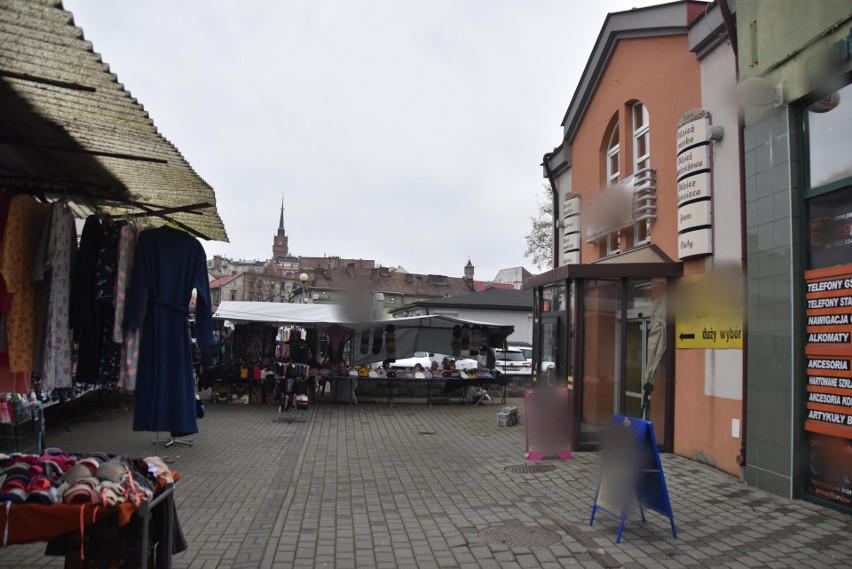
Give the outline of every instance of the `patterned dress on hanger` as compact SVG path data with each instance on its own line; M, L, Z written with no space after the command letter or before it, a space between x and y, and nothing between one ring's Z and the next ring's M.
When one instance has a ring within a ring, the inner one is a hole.
M125 222L106 222L104 228L96 272L96 285L95 290L100 342L98 348L98 373L97 384L118 384L121 362L121 344L114 341L115 307L115 300L118 269L118 252L121 230Z
M76 248L76 231L74 217L64 204L53 204L49 226L46 230L46 244L43 261L44 277L49 277L49 286L47 310L45 321L45 330L43 359L41 373L41 390L46 391L72 386L71 376L72 370L71 358L72 336L69 321L69 308L71 265L73 253Z
M112 340L122 344L120 373L118 386L130 391L135 390L139 351L139 342L142 328L135 330L124 330L122 326L125 314L126 298L134 263L135 249L139 233L141 229L139 224L131 223L122 227L119 244L115 305L115 322Z

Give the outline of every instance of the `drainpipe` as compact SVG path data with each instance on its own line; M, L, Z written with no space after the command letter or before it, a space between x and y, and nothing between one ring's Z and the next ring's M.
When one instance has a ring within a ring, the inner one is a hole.
M742 287L744 309L747 308L747 260L746 217L744 145L744 115L743 110L739 108L737 130L739 150L738 154L739 162L739 170L741 218L741 245ZM735 460L740 469L740 482L745 482L747 459L746 429L747 423L747 399L748 343L746 310L743 323L743 351L741 425L741 448ZM735 60L735 77L738 84L739 82L737 31L733 19L728 0L720 0L719 5L725 29L733 51Z
M558 192L557 187L553 175L553 173L549 165L549 161L554 153L546 153L543 158L543 165L552 191L553 207L553 236L552 253L553 257L552 262L552 269L558 267L558 231L557 224L559 207Z

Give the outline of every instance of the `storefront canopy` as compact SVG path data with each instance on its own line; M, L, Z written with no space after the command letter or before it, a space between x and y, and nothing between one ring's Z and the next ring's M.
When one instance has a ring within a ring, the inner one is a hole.
M237 301L223 301L214 315L216 319L240 322L263 322L280 325L339 325L355 335L371 334L368 354L361 354L356 351L354 364L369 363L387 359L385 342L378 353L373 353L372 332L379 328L383 330L389 325L394 325L397 358L408 357L417 351L450 354L453 328L458 325L480 326L496 337L505 338L514 331L514 326L458 319L440 315L368 321L353 321L348 318L340 306L328 304L292 304Z
M196 236L227 242L227 235L216 208L214 191L191 167L170 142L160 135L144 108L123 86L73 21L73 17L58 0L0 0L0 190L30 194L41 200L65 199L80 218L92 213L145 217L164 223L170 222Z

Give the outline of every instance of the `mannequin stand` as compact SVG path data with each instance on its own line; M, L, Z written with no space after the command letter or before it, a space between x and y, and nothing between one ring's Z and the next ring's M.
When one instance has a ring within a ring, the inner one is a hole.
M192 447L193 445L193 441L188 439L171 438L165 443L164 447L167 448L175 444L184 445Z
M168 455L160 455L160 443L159 432L156 432L156 437L155 441L151 441L152 444L155 445L155 455L162 459L164 463L169 464L173 464L175 460L170 460ZM163 449L169 446L169 442L165 442Z

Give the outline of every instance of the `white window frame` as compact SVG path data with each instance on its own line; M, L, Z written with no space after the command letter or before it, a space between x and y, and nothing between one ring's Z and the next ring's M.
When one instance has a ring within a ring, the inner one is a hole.
M620 152L619 129L619 124L617 121L611 130L607 147L606 172L608 186L612 186L618 183L620 176ZM619 232L610 233L606 238L606 254L608 255L618 251ZM613 162L614 157L617 169L613 170L612 166Z
M651 154L650 143L650 120L649 113L646 106L641 102L636 102L631 108L631 119L633 134L633 171L634 175L644 168L650 168L651 164L650 158ZM645 232L642 226L645 222L641 221L634 225L634 246L650 242L650 231ZM637 109L641 107L642 118L642 125L636 128L636 117ZM639 150L639 141L644 138L646 152L641 155L638 154ZM638 238L643 232L646 233L644 239Z

